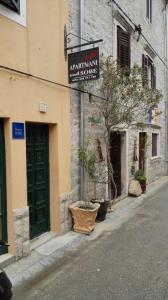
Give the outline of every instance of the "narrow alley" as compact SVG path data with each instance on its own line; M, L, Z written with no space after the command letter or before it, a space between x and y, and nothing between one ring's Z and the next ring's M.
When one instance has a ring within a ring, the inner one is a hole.
M60 268L52 268L52 272L45 275L37 281L28 286L14 290L14 300L27 299L35 300L38 299L44 300L49 299L66 300L70 299L77 300L82 300L86 299L91 300L97 299L128 300L164 300L168 299L168 229L168 200L167 202L168 186L165 187L143 203L136 215L124 224L118 229L112 232L107 232L95 241L90 243L89 246L84 247L76 252L74 251Z

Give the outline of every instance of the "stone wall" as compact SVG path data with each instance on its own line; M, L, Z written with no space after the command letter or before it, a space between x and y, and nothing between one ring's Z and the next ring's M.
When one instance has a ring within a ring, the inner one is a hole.
M14 209L13 213L14 225L14 232L15 250L15 256L16 258L20 258L26 256L30 253L30 247L29 228L29 208L27 207L24 208Z
M109 3L111 1L101 0L84 0L84 39L91 40L103 39L103 43L99 43L100 54L111 55L115 61L117 57L117 38L116 40L117 25L121 25L125 24L131 35L131 65L136 64L142 67L142 54L150 54L151 49L146 52L147 41L149 47L154 49L163 60L165 59L165 39L164 34L165 30L164 23L164 0L153 1L153 18L151 24L146 17L146 1L120 0L119 4L123 10L132 20L136 25L140 24L144 35L148 41L141 37L137 42L137 37L134 31L134 26L122 13L115 4ZM147 132L148 138L148 146L146 156L146 161L148 182L152 182L159 177L165 174L165 114L165 104L167 100L165 97L166 93L164 68L163 64L155 53L152 53L154 63L156 67L156 88L162 91L163 97L160 106L162 112L156 126L148 126L141 128L128 130L126 145L126 150L128 154L127 161L127 172L125 184L129 184L130 179L134 177L131 171L132 166L138 167L138 162L133 162L134 140L137 139L137 148L139 145L139 131ZM80 95L76 92L71 92L71 115L72 137L72 183L73 199L78 201L80 184L79 177L79 165L77 157L77 149L79 148L80 130ZM76 0L69 0L69 26L68 31L79 36L79 13L80 9L79 7L80 1ZM155 159L151 157L152 149L151 140L152 132L160 133L160 151L159 156ZM90 112L90 105L88 100L88 96L85 96L84 104L85 120L85 137L89 131L87 124L87 119ZM80 42L79 38L71 36L70 46ZM139 153L137 149L137 156ZM120 17L116 17L118 14ZM128 190L126 188L122 190Z
M61 233L65 233L71 229L72 227L72 221L71 214L69 208L69 206L72 202L72 193L68 193L68 194L61 195L59 198L60 208L60 219L61 229Z

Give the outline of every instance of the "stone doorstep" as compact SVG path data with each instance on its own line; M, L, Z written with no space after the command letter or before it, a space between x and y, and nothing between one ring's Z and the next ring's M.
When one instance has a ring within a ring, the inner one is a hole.
M47 232L36 238L30 241L30 253L37 248L47 243L53 239L53 238L57 236L55 233L51 232ZM1 255L0 256L0 267L5 268L11 264L12 264L17 261L18 261L17 257L9 253ZM21 258L22 259L25 257ZM20 259L19 260L20 262Z
M38 237L34 238L35 239L30 240L30 252L35 249L48 242L53 239L53 238L57 236L57 234L53 232L47 232L43 234Z
M4 268L13 263L16 261L15 256L11 254L2 254L4 255L0 255L0 267Z

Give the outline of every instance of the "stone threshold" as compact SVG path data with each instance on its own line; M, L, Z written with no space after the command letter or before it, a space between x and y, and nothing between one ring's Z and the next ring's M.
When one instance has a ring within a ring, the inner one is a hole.
M37 248L50 241L57 236L57 234L53 232L47 232L31 240L30 241L30 253ZM15 256L9 253L1 255L0 256L0 266L1 268L5 268L9 265L19 260L18 259L16 256Z
M31 240L30 241L30 251L32 251L44 244L52 239L57 236L57 234L53 232L47 232Z
M4 268L13 263L17 260L16 259L14 255L8 253L6 254L0 255L0 267Z

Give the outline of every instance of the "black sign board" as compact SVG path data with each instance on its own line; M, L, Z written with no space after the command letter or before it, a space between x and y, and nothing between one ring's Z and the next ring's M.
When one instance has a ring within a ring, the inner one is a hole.
M74 53L69 54L68 57L68 63L69 79L69 83L73 83L81 81L99 79L99 48L97 47L98 48L93 48L86 50Z

